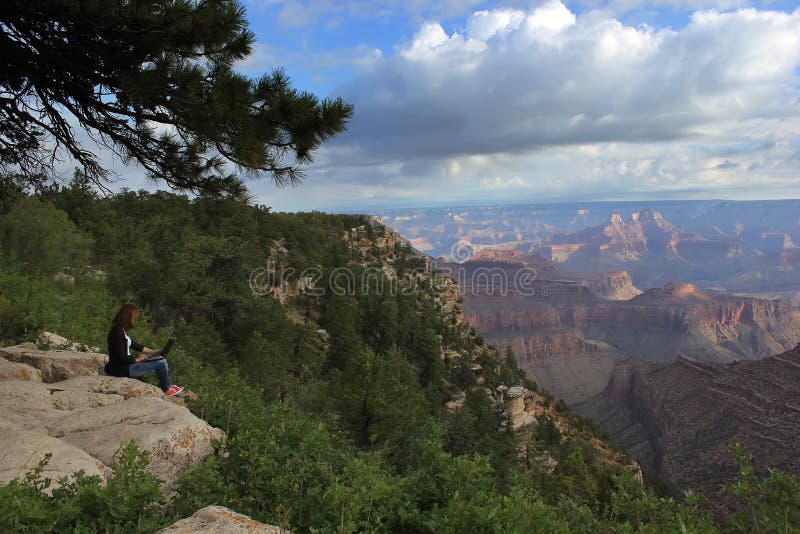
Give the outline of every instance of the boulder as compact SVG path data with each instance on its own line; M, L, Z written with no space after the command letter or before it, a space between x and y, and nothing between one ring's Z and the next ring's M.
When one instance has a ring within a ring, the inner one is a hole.
M59 349L73 351L83 351L99 353L100 349L96 347L88 347L85 345L75 342L73 342L64 337L54 333L45 331L41 333L37 340L37 343L51 349Z
M36 350L32 343L14 346L0 348L0 357L12 362L27 364L39 370L42 376L42 380L47 383L57 382L78 376L87 376L98 375L109 358L103 354L65 350Z
M290 534L288 531L279 527L260 523L244 515L234 512L227 508L219 506L209 506L198 510L195 514L159 531L158 534L272 534Z
M206 457L214 452L213 441L224 438L224 433L196 417L185 407L164 396L158 388L139 380L94 375L76 377L53 383L14 380L0 381L0 434L5 438L0 441L0 483L21 476L37 465L47 452L53 453L53 458L43 474L52 479L82 469L89 474L107 475L113 465L113 455L119 446L132 439L149 455L149 470L165 482L162 489L169 492L177 479L186 469L200 464Z
M100 461L79 448L41 432L35 431L14 429L13 431L0 431L0 484L6 484L14 479L21 479L30 471L36 467L46 454L50 453L52 457L42 471L42 477L54 480L49 489L57 488L57 480L82 469L86 475L96 475L105 480L113 471Z
M133 398L120 402L67 414L47 426L50 435L84 450L106 464L111 464L116 450L123 441L134 440L142 450L148 451L149 470L169 485L173 482L186 470L197 465L214 452L213 441L224 438L223 432L210 426L183 407L165 401L163 398L149 397Z
M6 359L0 358L0 381L16 380L19 381L29 381L42 382L42 375L40 371L28 365L14 362L10 362Z

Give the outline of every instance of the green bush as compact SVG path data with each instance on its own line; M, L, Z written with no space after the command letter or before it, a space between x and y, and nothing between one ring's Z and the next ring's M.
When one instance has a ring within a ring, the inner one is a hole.
M53 455L48 454L23 480L14 480L0 488L0 532L14 532L57 533L66 531L79 532L152 532L166 525L170 520L162 514L163 496L159 488L159 480L146 471L147 462L145 454L139 451L132 441L118 449L114 457L114 474L104 485L99 476L86 476L82 470L69 477L60 478L56 487L51 487L51 480L43 477L42 472Z
M51 275L64 268L81 267L86 265L91 251L92 241L87 234L79 230L66 214L49 203L30 197L25 197L18 200L8 212L0 217L0 251L5 255L14 259L31 272Z

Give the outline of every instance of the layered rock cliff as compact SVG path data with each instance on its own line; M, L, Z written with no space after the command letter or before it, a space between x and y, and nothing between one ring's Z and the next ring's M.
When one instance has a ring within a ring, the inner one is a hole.
M595 295L608 300L628 300L642 293L640 290L634 286L631 276L627 271L617 271L605 273L570 273L569 277L585 284Z
M701 361L729 362L738 359L758 359L785 350L800 341L800 311L788 301L705 293L692 284L675 283L641 293L632 286L627 273L614 273L601 277L564 273L548 260L538 260L545 275L527 281L523 287L517 284L527 266L521 261L493 262L482 260L467 262L456 267L463 296L465 322L502 351L512 347L520 365L546 388L571 403L580 402L602 390L607 383L612 365L610 359L628 356L668 362L683 354ZM602 296L623 292L633 296L627 300L611 300Z
M683 357L670 364L628 360L617 362L608 386L601 394L577 406L578 411L594 420L635 456L646 473L666 482L678 494L689 489L706 495L715 509L724 515L731 511L720 491L720 485L735 480L737 468L728 447L736 442L746 445L755 458L755 467L762 472L769 466L793 473L800 473L800 445L797 440L800 430L800 347L757 361L741 361L725 364L699 362Z
M501 339L508 345L523 347L525 337L554 330L574 329L580 334L573 339L600 340L629 355L660 361L671 361L680 353L705 361L731 361L737 359L758 359L785 350L800 341L800 311L787 300L772 300L722 295L709 295L690 284L674 284L650 290L627 301L610 301L600 299L586 287L568 282L540 282L541 288L531 296L513 293L504 296L466 292L465 297L465 320L486 337L494 340ZM559 356L586 352L579 343L575 343Z
M585 321L576 325L589 336L601 339L630 355L665 362L671 361L680 353L701 361L727 361L763 358L794 346L800 339L800 311L787 300L772 300L722 295L712 296L701 291L691 284L670 284L664 287L652 289L630 300L612 305L600 305L587 310Z

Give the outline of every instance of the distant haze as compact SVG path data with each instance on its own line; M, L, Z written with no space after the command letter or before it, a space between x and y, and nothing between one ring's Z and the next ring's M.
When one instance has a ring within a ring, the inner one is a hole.
M528 255L539 255L570 272L592 272L627 271L638 288L646 289L672 282L691 282L707 290L766 294L800 295L800 200L746 201L707 200L699 201L660 201L581 202L521 205L490 205L467 207L418 208L374 211L378 218L406 238L419 250L433 257L441 256L459 261L481 250L514 251Z

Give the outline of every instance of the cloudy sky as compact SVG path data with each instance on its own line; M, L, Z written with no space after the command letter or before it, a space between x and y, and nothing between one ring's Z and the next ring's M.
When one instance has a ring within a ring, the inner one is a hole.
M252 56L238 67L255 75L283 65L298 88L324 96L340 96L356 106L350 129L320 150L301 187L279 190L265 180L248 184L259 201L279 210L355 210L432 205L620 199L717 198L743 199L800 197L800 1L700 0L550 0L485 2L476 0L337 1L331 0L246 0L249 20L259 42Z

